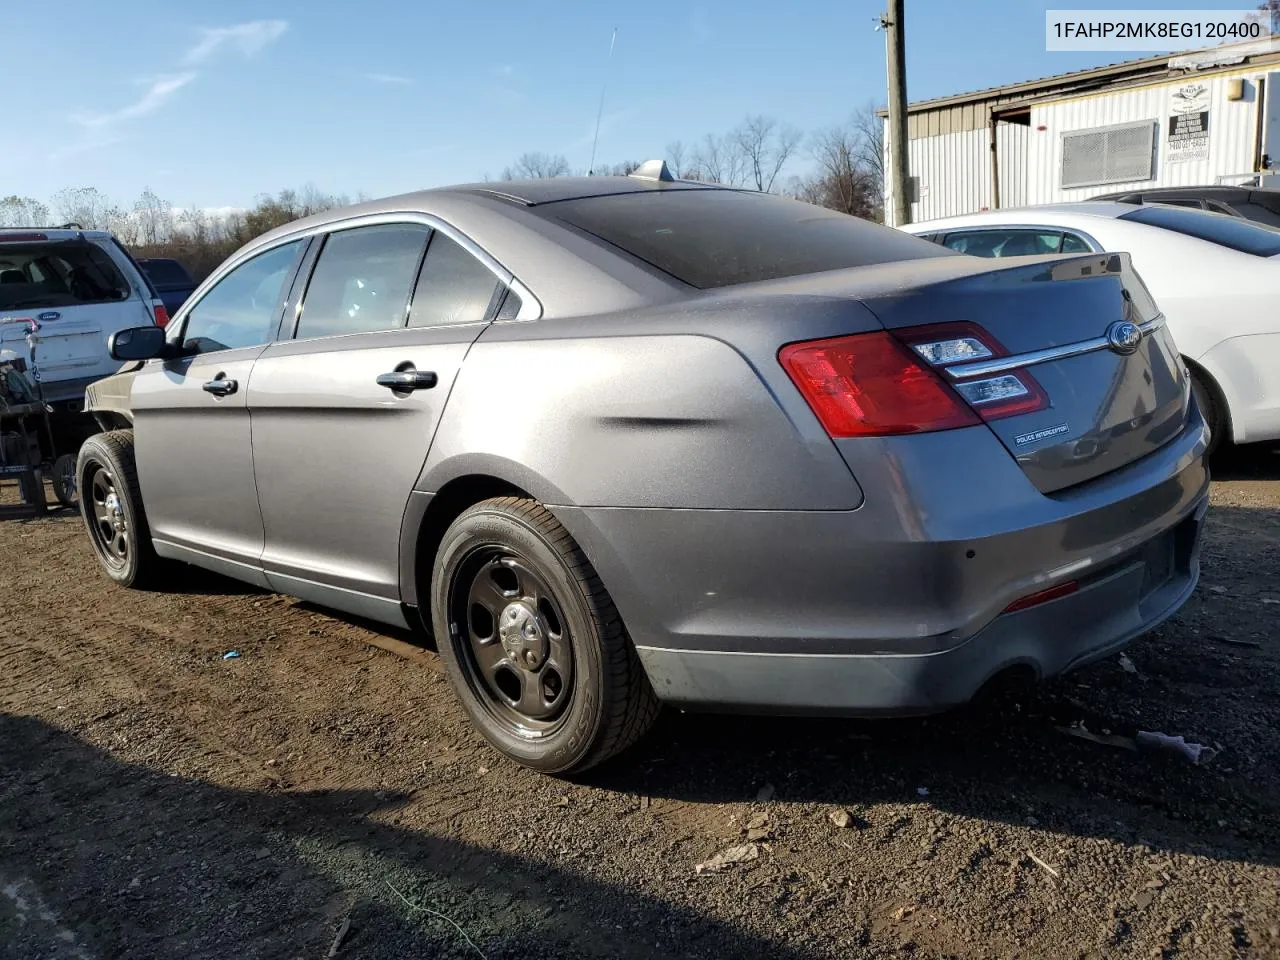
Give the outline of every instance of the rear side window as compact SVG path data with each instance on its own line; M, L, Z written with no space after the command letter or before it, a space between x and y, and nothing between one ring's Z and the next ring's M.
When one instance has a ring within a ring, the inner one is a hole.
M63 241L43 244L0 244L0 310L47 307L52 308L127 300L131 294L129 284L106 252L96 245L85 241Z
M1151 225L1213 243L1227 248L1262 257L1280 255L1280 231L1248 220L1200 211L1192 211L1168 207L1148 206L1123 215L1120 219Z
M416 327L482 322L486 319L498 285L496 275L464 248L445 234L437 231L432 236L414 296L408 325Z
M349 229L331 234L326 240L307 287L296 334L297 339L331 336L401 328L405 323L410 295L430 230L426 226L415 224L388 224Z
M944 245L957 252L980 257L1005 257L1056 254L1062 248L1063 234L1059 231L1040 231L1021 229L970 231L951 234L946 237Z
M716 189L673 189L561 201L534 206L533 211L580 229L696 288L710 288L874 264L949 255L945 250L909 234L812 205L762 194Z

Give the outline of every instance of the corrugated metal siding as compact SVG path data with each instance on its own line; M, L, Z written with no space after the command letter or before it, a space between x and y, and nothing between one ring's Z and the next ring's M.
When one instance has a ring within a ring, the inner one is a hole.
M1033 204L1083 200L1099 194L1146 187L1212 184L1221 176L1251 172L1253 166L1257 111L1257 75L1247 77L1245 100L1231 102L1225 97L1231 74L1180 76L1165 84L1032 106L1027 160L1028 180L1026 202ZM1143 120L1157 120L1155 179L1066 189L1061 187L1062 133ZM1170 115L1170 95L1177 87L1194 82L1209 86L1209 154L1206 160L1167 163L1167 143Z
M1022 206L1027 203L1028 170L1027 157L1030 129L1027 125L1011 123L999 123L997 127L998 167L1000 186L999 206L1004 207Z
M911 175L919 178L919 200L912 205L912 219L918 221L978 209L991 204L991 181L989 139L986 128L913 140L909 142ZM892 211L892 196L885 209Z

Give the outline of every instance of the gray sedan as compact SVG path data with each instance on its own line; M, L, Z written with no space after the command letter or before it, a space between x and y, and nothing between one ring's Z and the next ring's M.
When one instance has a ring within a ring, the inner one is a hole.
M458 698L484 736L511 759L551 773L587 768L641 737L664 701L685 708L869 715L933 712L965 702L992 681L1050 676L1113 652L1175 612L1194 589L1207 488L1206 430L1164 320L1123 253L979 260L868 222L777 197L675 180L657 163L632 176L456 186L375 201L294 222L249 243L203 283L168 325L119 332L110 347L125 369L90 388L87 401L104 430L83 445L78 466L84 522L105 573L124 586L156 585L179 560L367 618L430 631Z

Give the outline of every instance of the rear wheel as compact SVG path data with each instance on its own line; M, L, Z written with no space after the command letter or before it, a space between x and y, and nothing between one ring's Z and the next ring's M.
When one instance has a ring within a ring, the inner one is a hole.
M1225 438L1226 424L1224 407L1214 386L1209 383L1203 374L1193 370L1191 374L1193 396L1203 418L1210 428L1210 440L1206 455L1211 455L1218 449Z
M91 436L81 447L76 468L81 513L96 555L105 573L116 582L127 587L144 588L159 580L163 562L154 551L137 481L132 430L119 430Z
M566 773L586 769L625 749L643 735L658 713L658 704L608 592L572 537L544 507L529 499L508 497L486 500L462 513L445 534L434 566L431 591L434 630L442 661L456 694L475 725L496 748L519 763L549 773Z

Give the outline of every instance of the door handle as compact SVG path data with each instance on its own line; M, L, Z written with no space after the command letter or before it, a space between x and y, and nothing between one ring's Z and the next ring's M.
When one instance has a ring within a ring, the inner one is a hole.
M205 383L201 386L204 391L219 397L227 396L236 392L238 388L238 382L233 379L227 379L221 376Z
M409 392L424 389L432 389L437 383L437 376L435 372L410 369L379 374L376 379L377 384L397 392Z

